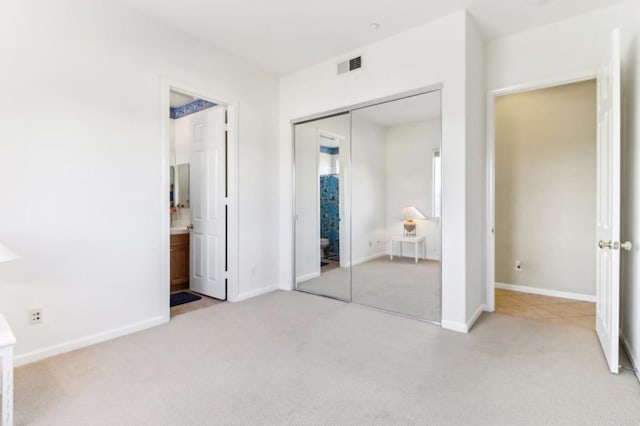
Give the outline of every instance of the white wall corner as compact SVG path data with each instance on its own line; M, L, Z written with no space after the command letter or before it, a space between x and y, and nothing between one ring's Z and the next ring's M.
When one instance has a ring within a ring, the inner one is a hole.
M445 320L441 321L441 327L448 330L464 333L469 333L475 323L486 309L486 305L482 303L468 321L465 323Z
M441 320L441 327L445 329L462 333L468 333L468 329L466 324L464 323L445 320Z
M295 288L292 281L289 281L285 282L281 282L281 283L277 285L277 289L286 291L290 291L295 289Z
M467 332L470 331L476 322L480 317L482 313L486 311L486 304L481 304L467 322L466 324L467 330Z
M466 36L465 41L465 141L465 223L466 279L465 318L470 318L477 315L477 307L486 303L485 280L486 251L485 242L485 179L486 159L485 144L486 140L485 127L486 120L485 116L486 96L484 72L484 42L472 17L466 14L465 23Z

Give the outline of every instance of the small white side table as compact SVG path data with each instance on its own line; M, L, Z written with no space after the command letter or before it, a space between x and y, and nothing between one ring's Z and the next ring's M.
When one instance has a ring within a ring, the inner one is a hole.
M390 256L390 260L393 260L394 254L394 242L400 242L400 258L403 254L403 243L410 243L414 244L414 255L415 263L418 263L418 255L419 245L422 244L423 248L424 257L426 258L426 237L424 236L409 237L401 236L392 236L390 239L391 245Z
M2 426L13 426L13 348L16 341L14 336L10 328L3 315L0 314L0 361L2 365Z

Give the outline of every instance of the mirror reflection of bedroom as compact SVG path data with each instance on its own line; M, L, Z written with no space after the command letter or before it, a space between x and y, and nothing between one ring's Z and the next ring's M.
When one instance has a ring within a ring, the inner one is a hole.
M342 115L295 124L295 181L296 289L361 304L419 319L440 322L441 290L441 132L440 91L428 93L355 109Z

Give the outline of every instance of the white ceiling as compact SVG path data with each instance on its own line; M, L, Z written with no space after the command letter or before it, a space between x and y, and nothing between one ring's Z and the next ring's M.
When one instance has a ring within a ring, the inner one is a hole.
M476 21L486 39L492 39L616 4L622 0L240 0L120 0L120 2L134 7L196 38L224 49L279 74L295 71L446 15L461 9L467 9ZM374 21L381 25L377 31L368 27Z

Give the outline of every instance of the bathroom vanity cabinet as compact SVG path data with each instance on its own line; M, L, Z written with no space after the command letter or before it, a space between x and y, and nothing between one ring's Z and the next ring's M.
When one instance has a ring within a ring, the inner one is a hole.
M171 291L179 290L188 288L189 278L189 233L185 233L183 234L172 234L170 244L170 273Z

